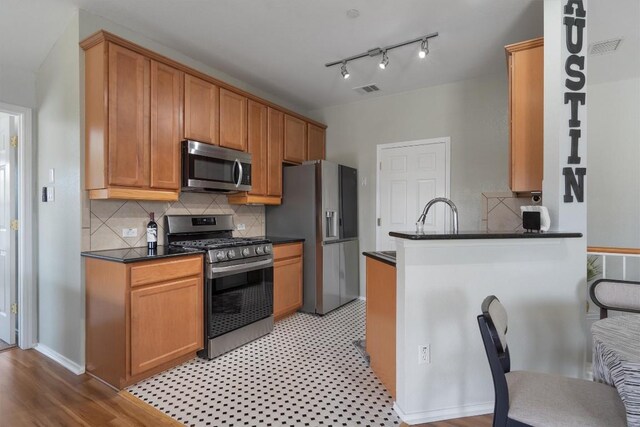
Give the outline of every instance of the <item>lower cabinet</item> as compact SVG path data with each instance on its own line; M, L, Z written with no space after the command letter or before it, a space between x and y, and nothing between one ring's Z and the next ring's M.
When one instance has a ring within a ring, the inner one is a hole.
M203 263L202 254L126 264L93 258L86 258L86 369L88 373L119 389L125 387L194 357L197 351L203 347Z
M292 243L290 244L283 244L274 246L274 319L278 320L295 312L302 307L303 299L303 243Z

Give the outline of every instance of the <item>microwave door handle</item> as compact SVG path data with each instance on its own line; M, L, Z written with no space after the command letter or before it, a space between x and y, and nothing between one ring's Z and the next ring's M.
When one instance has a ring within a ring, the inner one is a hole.
M243 169L242 164L237 158L235 161L235 165L237 165L239 173L238 174L238 178L235 184L236 188L240 186L242 182L243 173Z

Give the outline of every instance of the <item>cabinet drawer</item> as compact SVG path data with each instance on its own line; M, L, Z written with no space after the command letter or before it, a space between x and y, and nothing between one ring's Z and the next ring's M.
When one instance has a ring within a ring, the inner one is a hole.
M139 286L171 280L179 278L192 276L201 275L203 267L202 262L202 255L177 258L169 260L161 260L134 264L130 267L131 287Z
M274 260L276 260L293 257L298 257L302 256L303 251L303 247L302 243L293 243L291 244L287 244L277 245L273 247L274 255Z

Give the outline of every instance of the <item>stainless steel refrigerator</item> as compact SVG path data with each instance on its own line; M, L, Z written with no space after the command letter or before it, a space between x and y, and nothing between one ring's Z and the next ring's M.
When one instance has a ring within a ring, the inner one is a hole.
M357 170L352 168L325 161L316 161L297 166L284 167L283 176L283 197L281 206L267 206L266 211L266 234L272 236L289 236L305 238L304 247L304 269L303 304L302 311L320 314L324 314L359 297L359 248L358 239Z

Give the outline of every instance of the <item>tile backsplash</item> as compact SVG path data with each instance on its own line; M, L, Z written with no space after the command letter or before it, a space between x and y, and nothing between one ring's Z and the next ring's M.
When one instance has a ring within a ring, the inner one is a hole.
M195 193L181 193L179 200L174 202L160 202L105 200L91 200L89 208L89 227L84 229L83 250L100 250L146 246L146 225L149 220L149 213L154 212L156 221L159 227L158 234L160 245L164 244L164 216L168 214L233 214L236 227L243 223L246 229L234 231L234 236L247 237L265 235L265 210L264 206L231 205L227 203L227 196L219 194ZM123 237L123 229L137 229L137 237Z
M534 204L533 203L530 196L519 197L515 194L510 192L496 192L492 193L482 193L482 212L483 216L482 221L487 231L523 231L520 207Z

